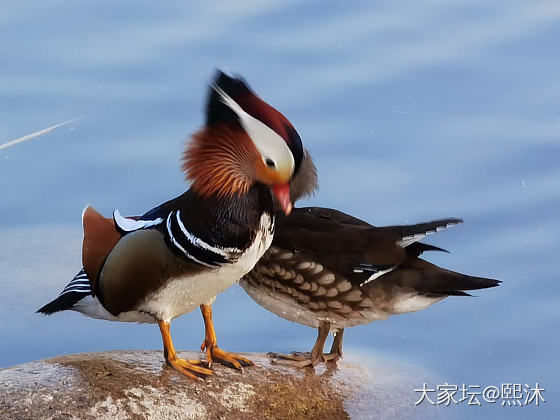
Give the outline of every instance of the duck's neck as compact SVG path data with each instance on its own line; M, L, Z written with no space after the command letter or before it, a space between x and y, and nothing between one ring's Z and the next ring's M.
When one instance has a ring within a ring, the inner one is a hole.
M209 243L218 244L223 247L232 247L243 249L251 243L260 227L262 215L266 213L273 217L273 206L272 195L269 188L261 184L254 184L245 194L237 194L231 197L220 197L212 196L203 198L190 189L182 197L181 213L182 219L188 223L190 232Z

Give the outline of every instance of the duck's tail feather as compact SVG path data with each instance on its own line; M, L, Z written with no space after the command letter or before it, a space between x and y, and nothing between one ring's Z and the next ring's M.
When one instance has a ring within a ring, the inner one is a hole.
M423 294L429 295L450 296L471 296L467 291L496 287L502 282L494 279L472 276L445 269L419 258L407 258L395 273L395 281L402 286L411 288Z
M399 233L401 237L400 245L403 247L407 247L413 243L423 239L426 235L435 233L443 229L462 223L464 220L457 218L446 218L413 225L393 226L388 228Z
M432 245L419 242L414 242L405 248L408 256L412 256L417 257L423 253L427 251L436 251L440 252L449 253L449 251L445 249Z
M495 287L500 285L501 281L493 279L465 275L458 273L454 273L456 276L449 276L448 280L449 281L434 285L425 292L450 296L472 296L468 291L476 290Z
M56 312L70 309L78 302L88 296L92 295L90 283L89 279L83 268L82 269L63 290L57 298L42 307L35 312L49 315Z

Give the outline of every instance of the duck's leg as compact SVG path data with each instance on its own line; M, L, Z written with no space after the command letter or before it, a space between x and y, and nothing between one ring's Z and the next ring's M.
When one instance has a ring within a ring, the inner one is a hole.
M296 362L303 367L308 366L315 366L318 364L326 361L326 357L323 353L324 346L330 330L330 323L322 320L318 328L318 337L311 351L307 353L293 352L289 354L268 353L269 357L292 361Z
M342 345L344 329L342 328L334 333L334 339L329 353L324 355L325 358L328 364L336 366L338 360L342 358Z
M212 318L212 306L209 304L202 304L200 307L205 325L205 339L201 346L202 351L206 350L206 356L207 360L210 365L214 362L218 362L226 366L240 370L245 366L254 365L251 360L235 354L227 352L219 348L217 344L217 340Z
M169 365L181 373L195 380L200 380L213 373L212 371L200 366L200 361L192 361L183 359L178 357L173 345L170 333L170 323L165 321L157 321L162 335L164 350L164 356L167 363Z
M325 362L325 358L323 352L326 340L327 340L330 329L330 323L323 321L319 324L318 332L318 336L316 341L311 351L311 357L310 361L313 366L315 366L321 362Z

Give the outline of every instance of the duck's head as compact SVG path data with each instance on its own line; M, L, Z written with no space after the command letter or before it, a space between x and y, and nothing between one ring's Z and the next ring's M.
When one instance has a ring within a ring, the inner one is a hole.
M301 140L293 125L281 113L258 97L241 78L232 78L219 70L210 89L206 113L206 125L194 135L184 154L183 169L194 190L202 196L216 195L220 197L246 193L253 184L260 183L270 186L284 213L289 214L292 207L289 182L298 171L302 163L304 152Z

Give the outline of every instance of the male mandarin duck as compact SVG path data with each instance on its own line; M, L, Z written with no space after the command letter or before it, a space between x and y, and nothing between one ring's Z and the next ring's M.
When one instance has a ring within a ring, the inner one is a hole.
M74 310L94 318L116 321L158 323L162 336L166 363L193 380L213 373L199 362L179 359L173 346L170 333L170 321L200 306L205 323L206 335L203 344L209 364L214 361L238 368L252 363L245 358L228 353L218 348L212 320L211 304L216 295L232 285L251 269L271 244L274 230L273 195L286 215L291 209L288 181L301 165L303 148L300 137L290 122L278 111L260 99L243 80L218 72L209 94L205 126L193 136L184 153L183 168L192 186L185 193L156 207L139 217L124 217L116 210L111 218L103 217L91 207L86 207L82 217L84 232L82 255L83 268L56 299L37 311L48 314L64 310Z
M279 216L276 221L276 230L272 245L252 270L239 281L244 290L261 306L281 317L294 322L318 329L318 337L310 353L293 353L289 355L270 354L271 356L294 361L302 365L315 365L326 360L334 364L342 355L342 341L344 328L368 323L395 315L421 310L449 296L470 296L466 291L498 286L500 281L466 275L443 269L418 257L425 251L445 251L440 248L419 242L428 234L463 222L459 219L449 218L414 225L377 227L339 211L326 208L296 208L287 216ZM300 171L291 179L290 188L293 202L313 192L317 186L316 169L306 151ZM324 355L323 350L329 331L335 336L330 353Z

